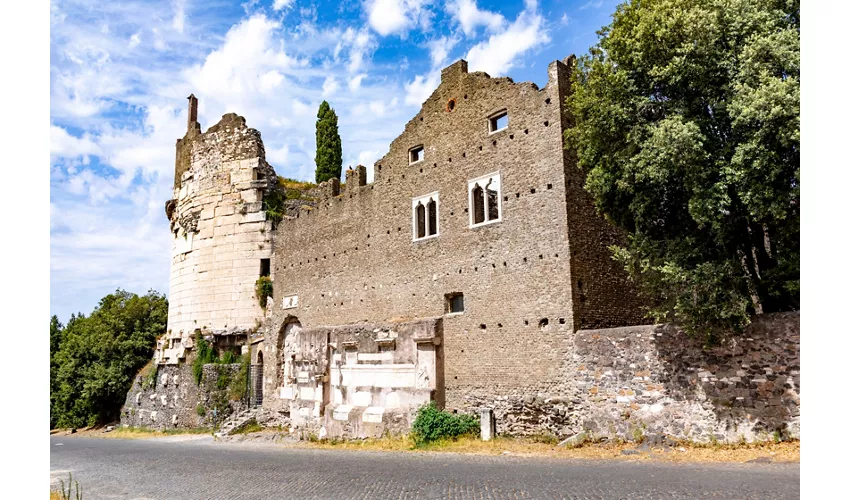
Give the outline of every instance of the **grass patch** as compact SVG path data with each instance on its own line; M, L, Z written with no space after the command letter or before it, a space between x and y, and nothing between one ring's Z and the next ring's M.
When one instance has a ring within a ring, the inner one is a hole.
M197 428L155 429L144 427L132 427L119 427L109 433L97 433L96 435L101 437L124 438L128 439L141 438L147 438L181 435L189 435L212 434L212 429L203 427Z
M255 421L257 420L251 420L244 426L231 434L248 434L264 430L264 428Z
M463 436L480 436L480 424L478 416L467 414L454 414L438 409L433 401L419 408L411 430L411 437L418 447L434 442L444 440L453 440Z
M656 460L674 462L713 462L742 463L761 457L767 457L774 462L800 462L800 441L793 441L740 444L717 444L681 443L674 447L653 449L651 454L643 451L638 455L623 455L621 451L635 449L635 443L615 442L587 442L578 447L571 448L540 441L540 437L498 437L486 442L471 436L462 436L455 439L442 439L417 445L411 436L387 436L379 439L346 440L325 439L312 442L300 442L294 446L324 449L365 451L422 452L441 452L480 455L507 455L523 457L539 457L600 460Z

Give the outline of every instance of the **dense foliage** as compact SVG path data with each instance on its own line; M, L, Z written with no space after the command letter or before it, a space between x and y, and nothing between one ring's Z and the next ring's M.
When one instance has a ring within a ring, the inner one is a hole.
M273 282L269 276L260 276L255 283L255 293L262 309L266 309L268 298L273 296Z
M679 320L689 332L705 335L710 343L720 331L743 328L752 313L799 309L800 138L800 1L768 0L635 0L618 6L612 24L599 31L600 41L579 61L573 79L573 94L567 101L577 126L565 133L568 144L575 148L580 166L588 172L586 186L603 214L628 232L627 244L612 250L654 303L650 312L657 320Z
M466 435L477 435L481 432L479 418L474 415L464 414L454 414L438 409L433 401L419 409L413 422L411 435L417 446L423 444L444 439L454 439Z
M338 128L338 118L335 112L325 100L320 105L318 112L318 119L316 123L316 184L333 178L340 178L342 171L342 146Z
M61 325L55 316L51 318L50 339L51 358L50 417L51 427L80 427L116 420L135 375L152 358L157 336L165 332L167 324L168 302L164 296L152 290L142 297L119 289L103 298L90 316L72 315L67 325Z

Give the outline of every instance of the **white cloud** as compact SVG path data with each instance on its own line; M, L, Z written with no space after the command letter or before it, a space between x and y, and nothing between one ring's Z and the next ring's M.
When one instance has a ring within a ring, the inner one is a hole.
M355 92L359 89L362 83L363 79L367 76L364 72L360 74L356 75L350 79L348 83L348 87L350 91Z
M405 83L404 86L406 93L404 102L408 105L419 106L427 99L440 83L440 72L435 70L426 75L417 75L412 82Z
M294 0L274 0L274 2L272 6L273 10L278 11L288 7L292 4Z
M370 26L382 36L393 34L405 35L409 29L418 26L428 27L430 22L430 14L426 8L431 0L366 0L365 5Z
M562 18L561 16L560 22L562 26L566 26L570 23L570 19L566 13L563 13Z
M429 49L429 53L432 67L437 67L442 65L447 59L449 54L459 40L454 37L443 37L431 41L426 44Z
M132 35L128 43L129 48L133 48L139 45L141 41L140 35L141 34L137 32Z
M78 138L71 135L63 128L51 124L50 131L50 153L52 159L63 158L73 158L101 153L100 148L88 135Z
M328 76L324 81L322 88L322 95L326 97L333 95L335 93L339 86L336 80L333 76Z
M520 13L515 21L511 23L504 31L492 34L487 40L477 44L470 49L466 57L470 71L484 71L494 76L504 75L513 67L518 57L527 51L533 48L549 42L549 37L546 31L543 17L532 8L536 7L536 2L528 2L526 10Z
M185 0L173 0L174 11L174 15L172 23L172 27L179 33L183 33L184 28L185 16Z
M496 31L501 29L505 23L505 19L501 14L478 9L475 0L454 0L447 3L446 10L460 25L465 35L470 36L474 35L476 26L485 26L488 31Z
M579 7L579 10L584 10L589 8L593 8L596 9L602 6L602 0L591 0Z

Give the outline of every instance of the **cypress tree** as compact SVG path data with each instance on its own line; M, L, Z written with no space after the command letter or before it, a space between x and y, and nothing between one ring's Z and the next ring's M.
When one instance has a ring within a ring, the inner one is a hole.
M318 111L318 119L316 123L316 182L319 183L335 177L340 179L342 170L342 147L338 129L338 118L335 112L326 101L322 101Z

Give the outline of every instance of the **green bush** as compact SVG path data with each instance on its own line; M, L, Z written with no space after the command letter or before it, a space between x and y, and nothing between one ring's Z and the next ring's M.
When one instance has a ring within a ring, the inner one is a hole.
M273 297L273 283L270 277L266 276L262 276L257 279L255 287L255 292L261 308L265 310L268 297Z
M198 334L196 337L196 355L192 365L193 374L196 384L200 385L203 377L203 365L206 364L217 363L220 361L217 354L211 345Z
M225 351L221 357L219 362L222 364L234 364L239 362L239 358L234 352L230 351Z
M206 411L205 407L201 404L196 405L196 412L198 416L203 417L206 415Z
M444 439L456 439L461 436L470 435L480 435L480 424L478 416L466 414L453 414L438 409L434 402L430 403L420 408L413 423L411 436L417 446Z

